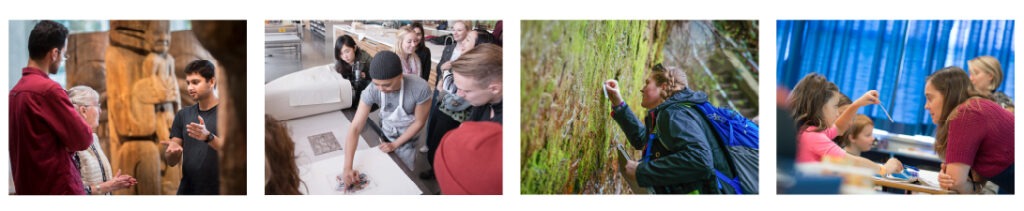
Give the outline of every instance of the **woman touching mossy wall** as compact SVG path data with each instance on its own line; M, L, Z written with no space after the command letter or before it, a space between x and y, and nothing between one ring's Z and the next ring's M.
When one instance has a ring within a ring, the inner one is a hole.
M639 105L647 74L656 63L683 69L689 79L689 88L707 93L710 102L714 105L738 111L746 118L754 118L758 115L757 104L757 21L524 21L522 25L521 64L522 89L521 194L632 194L632 190L620 174L617 148L621 143L634 160L639 159L642 153L627 144L625 135L610 117L611 106L602 90L602 82L611 79L617 80L624 100L636 114L644 114L648 111Z

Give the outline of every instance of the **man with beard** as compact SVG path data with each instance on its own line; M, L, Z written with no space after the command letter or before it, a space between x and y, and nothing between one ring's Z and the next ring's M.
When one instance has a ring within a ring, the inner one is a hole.
M35 25L29 36L28 47L30 58L26 67L22 71L22 76L9 95L9 128L10 136L9 149L12 174L17 194L26 195L83 195L87 193L73 159L74 152L87 149L92 143L92 131L86 122L75 112L67 94L61 85L49 78L48 74L56 74L66 58L66 45L69 32L66 27L53 21L45 20Z

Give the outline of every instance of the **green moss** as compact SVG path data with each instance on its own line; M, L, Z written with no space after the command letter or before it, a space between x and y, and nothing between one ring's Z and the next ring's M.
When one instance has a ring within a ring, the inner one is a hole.
M634 105L635 112L641 113L639 89L643 86L645 73L652 62L661 62L661 49L664 44L665 23L660 21L523 21L522 26L521 66L522 86L522 151L521 193L526 194L600 193L620 193L624 188L617 175L614 159L613 146L619 143L627 145L622 132L609 117L610 107L601 90L603 81L614 78L620 81L622 95L629 105Z

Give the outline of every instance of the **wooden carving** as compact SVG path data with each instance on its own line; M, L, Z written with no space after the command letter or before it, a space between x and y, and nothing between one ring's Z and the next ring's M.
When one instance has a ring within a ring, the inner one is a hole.
M108 139L106 108L106 78L105 55L106 49L109 45L109 34L106 32L93 32L91 33L79 33L69 35L67 46L67 62L66 66L67 74L67 88L81 85L88 86L96 90L99 95L99 102L101 109L99 117L99 126L93 132L97 134L103 151L110 155L111 149Z
M168 53L170 42L169 22L165 21L111 21L110 41L111 45L106 51L106 81L109 127L112 145L116 145L113 157L114 167L134 176L140 182L135 186L118 194L158 194L177 189L177 184L180 180L180 168L172 168L161 162L162 152L159 146L159 141L169 140L169 130L175 113L180 107L180 100L174 68L174 59Z

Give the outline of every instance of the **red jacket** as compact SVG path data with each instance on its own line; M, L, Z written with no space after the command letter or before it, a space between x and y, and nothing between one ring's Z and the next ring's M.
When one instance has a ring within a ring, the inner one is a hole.
M17 195L54 195L85 194L82 181L72 159L74 152L87 149L92 144L91 129L75 111L65 90L40 69L27 67L23 71L22 77L9 94L9 148L13 178Z

